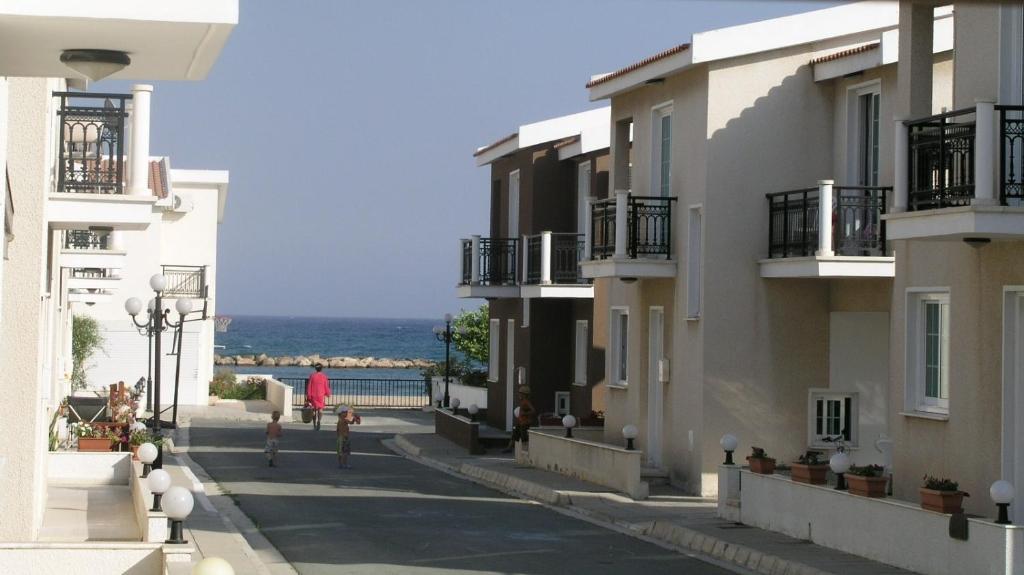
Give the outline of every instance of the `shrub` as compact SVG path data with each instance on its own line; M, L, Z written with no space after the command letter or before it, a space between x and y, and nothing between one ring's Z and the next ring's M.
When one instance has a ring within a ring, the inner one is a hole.
M104 340L97 321L92 317L84 315L75 315L72 319L72 355L73 363L71 381L73 390L83 389L87 387L87 380L86 373L88 369L86 362L96 351L101 349Z
M219 397L225 397L224 393L228 392L236 383L236 375L229 370L219 370L211 381L209 387L209 394Z
M223 371L217 373L210 385L210 394L223 399L249 400L266 399L267 381L263 378L253 376L239 382L235 374L229 371Z
M864 466L851 466L848 472L849 475L864 477L882 477L884 470L882 466L874 464Z
M959 484L951 479L934 477L935 476L926 475L923 479L923 487L927 489L942 491L949 491L954 492L959 491Z

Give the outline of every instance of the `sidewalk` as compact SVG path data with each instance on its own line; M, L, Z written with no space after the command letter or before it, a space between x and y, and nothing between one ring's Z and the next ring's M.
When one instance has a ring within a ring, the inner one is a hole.
M560 508L583 517L607 524L638 537L669 545L685 552L712 558L717 564L735 569L738 573L759 573L767 575L884 575L909 574L907 571L775 533L723 520L716 516L716 501L688 496L669 486L651 486L651 497L643 501L635 501L606 488L543 470L517 465L511 457L491 455L470 456L462 449L435 434L405 434L395 436L394 447L412 457L434 466L466 476L497 489Z

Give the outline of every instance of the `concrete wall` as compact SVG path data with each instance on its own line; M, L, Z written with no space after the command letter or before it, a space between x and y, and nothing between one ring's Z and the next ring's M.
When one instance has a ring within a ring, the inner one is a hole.
M448 385L450 398L458 398L460 401L460 408L465 409L474 404L482 410L486 410L488 406L488 388L484 387L469 386L458 383L456 378L452 378ZM436 398L439 393L443 395L445 386L443 376L436 376L432 378L432 388L431 399Z
M156 575L164 572L164 554L161 549L163 544L157 543L85 542L87 543L48 543L0 544L0 572L9 573L28 573L44 575L59 575L89 566L102 566L104 572L119 573L130 575Z
M52 485L128 485L132 469L131 452L74 452L51 452L47 453L48 465L47 482Z
M648 485L640 480L642 452L634 450L630 451L617 446L582 439L566 438L556 433L533 431L530 435L529 461L535 467L559 473L616 489L635 499L645 499L648 494Z
M286 421L291 421L293 403L293 390L292 386L284 384L272 378L267 377L267 400L275 409L281 412L282 419Z

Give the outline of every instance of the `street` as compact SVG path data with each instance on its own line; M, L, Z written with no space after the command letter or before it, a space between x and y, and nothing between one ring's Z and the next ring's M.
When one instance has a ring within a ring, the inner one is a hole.
M413 411L363 411L363 425L354 426L352 469L338 469L334 453L335 437L332 418L316 433L309 424L286 423L277 468L268 468L263 453L263 425L195 419L190 430L190 455L223 487L292 565L302 574L351 573L434 573L601 574L624 573L723 574L729 571L478 485L395 455L380 442L398 433L432 431L432 414Z

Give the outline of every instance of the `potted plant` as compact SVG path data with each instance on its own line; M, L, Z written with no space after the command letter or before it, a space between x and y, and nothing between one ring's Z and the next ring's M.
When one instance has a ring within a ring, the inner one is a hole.
M759 447L752 447L752 451L751 455L747 457L748 464L752 472L762 474L773 474L775 469L776 459L768 457L764 449Z
M144 428L142 429L132 430L129 435L129 442L133 460L138 460L137 452L140 446L145 443L152 443L157 446L160 442L160 440L152 435L148 429Z
M884 468L878 465L873 464L865 466L851 466L849 470L845 475L849 490L851 494L867 497L881 498L886 496L886 487L888 482L887 478L883 476Z
M800 456L797 461L791 464L791 480L798 482L815 485L825 485L829 466L827 462L820 459L822 455L821 452L810 450Z
M111 451L112 443L116 437L111 434L107 429L90 425L86 423L77 423L72 425L72 430L78 439L78 451L83 452L107 452Z
M923 484L919 489L922 508L928 510L949 514L962 512L962 505L963 497L969 496L967 492L959 491L959 483L946 478L942 478L926 475L923 479Z

